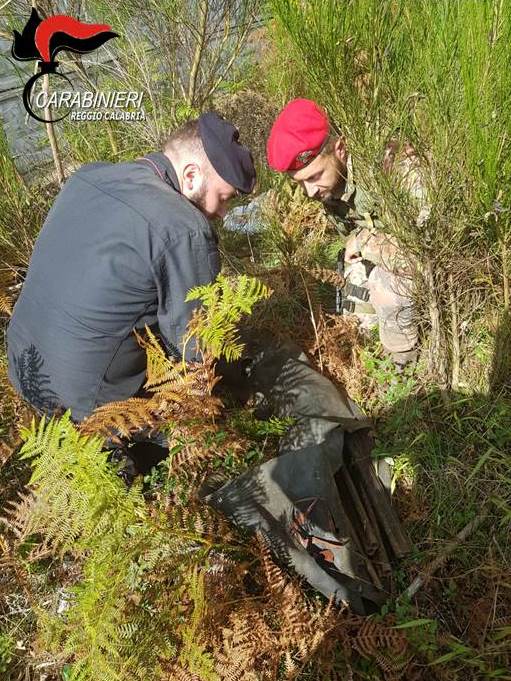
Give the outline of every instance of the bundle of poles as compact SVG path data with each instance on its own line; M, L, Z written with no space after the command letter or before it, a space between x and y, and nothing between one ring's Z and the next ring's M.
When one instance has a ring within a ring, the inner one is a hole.
M378 476L372 454L373 440L368 430L360 430L353 433L345 433L345 463L336 474L336 481L344 514L344 529L349 535L352 546L362 559L358 564L358 569L364 572L358 577L372 584L377 588L389 594L392 590L392 566L411 551L411 543L403 528L391 499L390 491Z

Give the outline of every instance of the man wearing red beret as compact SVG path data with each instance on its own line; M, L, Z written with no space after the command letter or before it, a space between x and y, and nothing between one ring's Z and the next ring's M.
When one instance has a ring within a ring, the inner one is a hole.
M378 202L354 184L351 175L351 163L344 138L332 133L327 113L313 101L306 99L295 99L287 104L274 123L267 144L267 156L270 167L279 172L284 172L302 186L308 197L322 201L340 233L348 236L344 255L346 284L343 290L343 313L354 313L360 318L363 326L369 327L378 324L382 346L390 355L399 370L416 358L417 331L410 294L410 280L406 273L405 261L395 243L384 233L382 224L377 220ZM398 168L410 191L421 202L424 198L421 187L417 185L417 169L411 156L400 160ZM410 187L410 180L413 173L414 184ZM389 148L387 156L395 152Z

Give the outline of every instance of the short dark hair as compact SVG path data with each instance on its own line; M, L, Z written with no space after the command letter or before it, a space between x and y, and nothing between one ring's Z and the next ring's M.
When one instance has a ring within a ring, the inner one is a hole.
M193 119L186 122L174 130L167 138L164 143L163 148L164 152L175 152L179 153L184 147L198 155L205 155L205 151L199 131L198 119Z
M330 133L328 138L324 144L321 150L320 155L325 155L327 156L333 153L335 148L335 145L339 136L334 134Z

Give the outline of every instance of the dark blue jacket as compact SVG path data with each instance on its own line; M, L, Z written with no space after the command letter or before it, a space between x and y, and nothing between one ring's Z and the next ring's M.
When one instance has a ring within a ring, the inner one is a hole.
M125 399L137 393L145 379L146 359L132 332L147 325L160 334L170 351L179 351L186 326L196 303L185 303L184 299L190 287L211 282L219 272L219 257L214 231L204 215L181 194L173 166L161 152L147 155L157 167L161 178L148 162L96 163L84 166L70 177L55 200L36 242L25 281L7 331L9 377L15 388L36 408L49 413L59 407L70 408L74 419L81 420L97 406L115 400Z

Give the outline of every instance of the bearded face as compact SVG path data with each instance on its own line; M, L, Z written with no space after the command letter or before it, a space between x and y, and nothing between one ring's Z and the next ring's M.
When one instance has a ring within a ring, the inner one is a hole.
M208 168L197 176L192 188L183 192L188 200L192 203L210 220L217 219L223 219L229 208L229 204L231 200L237 194L236 189L220 177L213 168Z
M345 189L347 174L347 152L343 141L339 138L335 143L332 150L328 153L322 152L312 161L302 169L290 172L292 179L301 185L308 196L324 202L333 200L341 197Z

